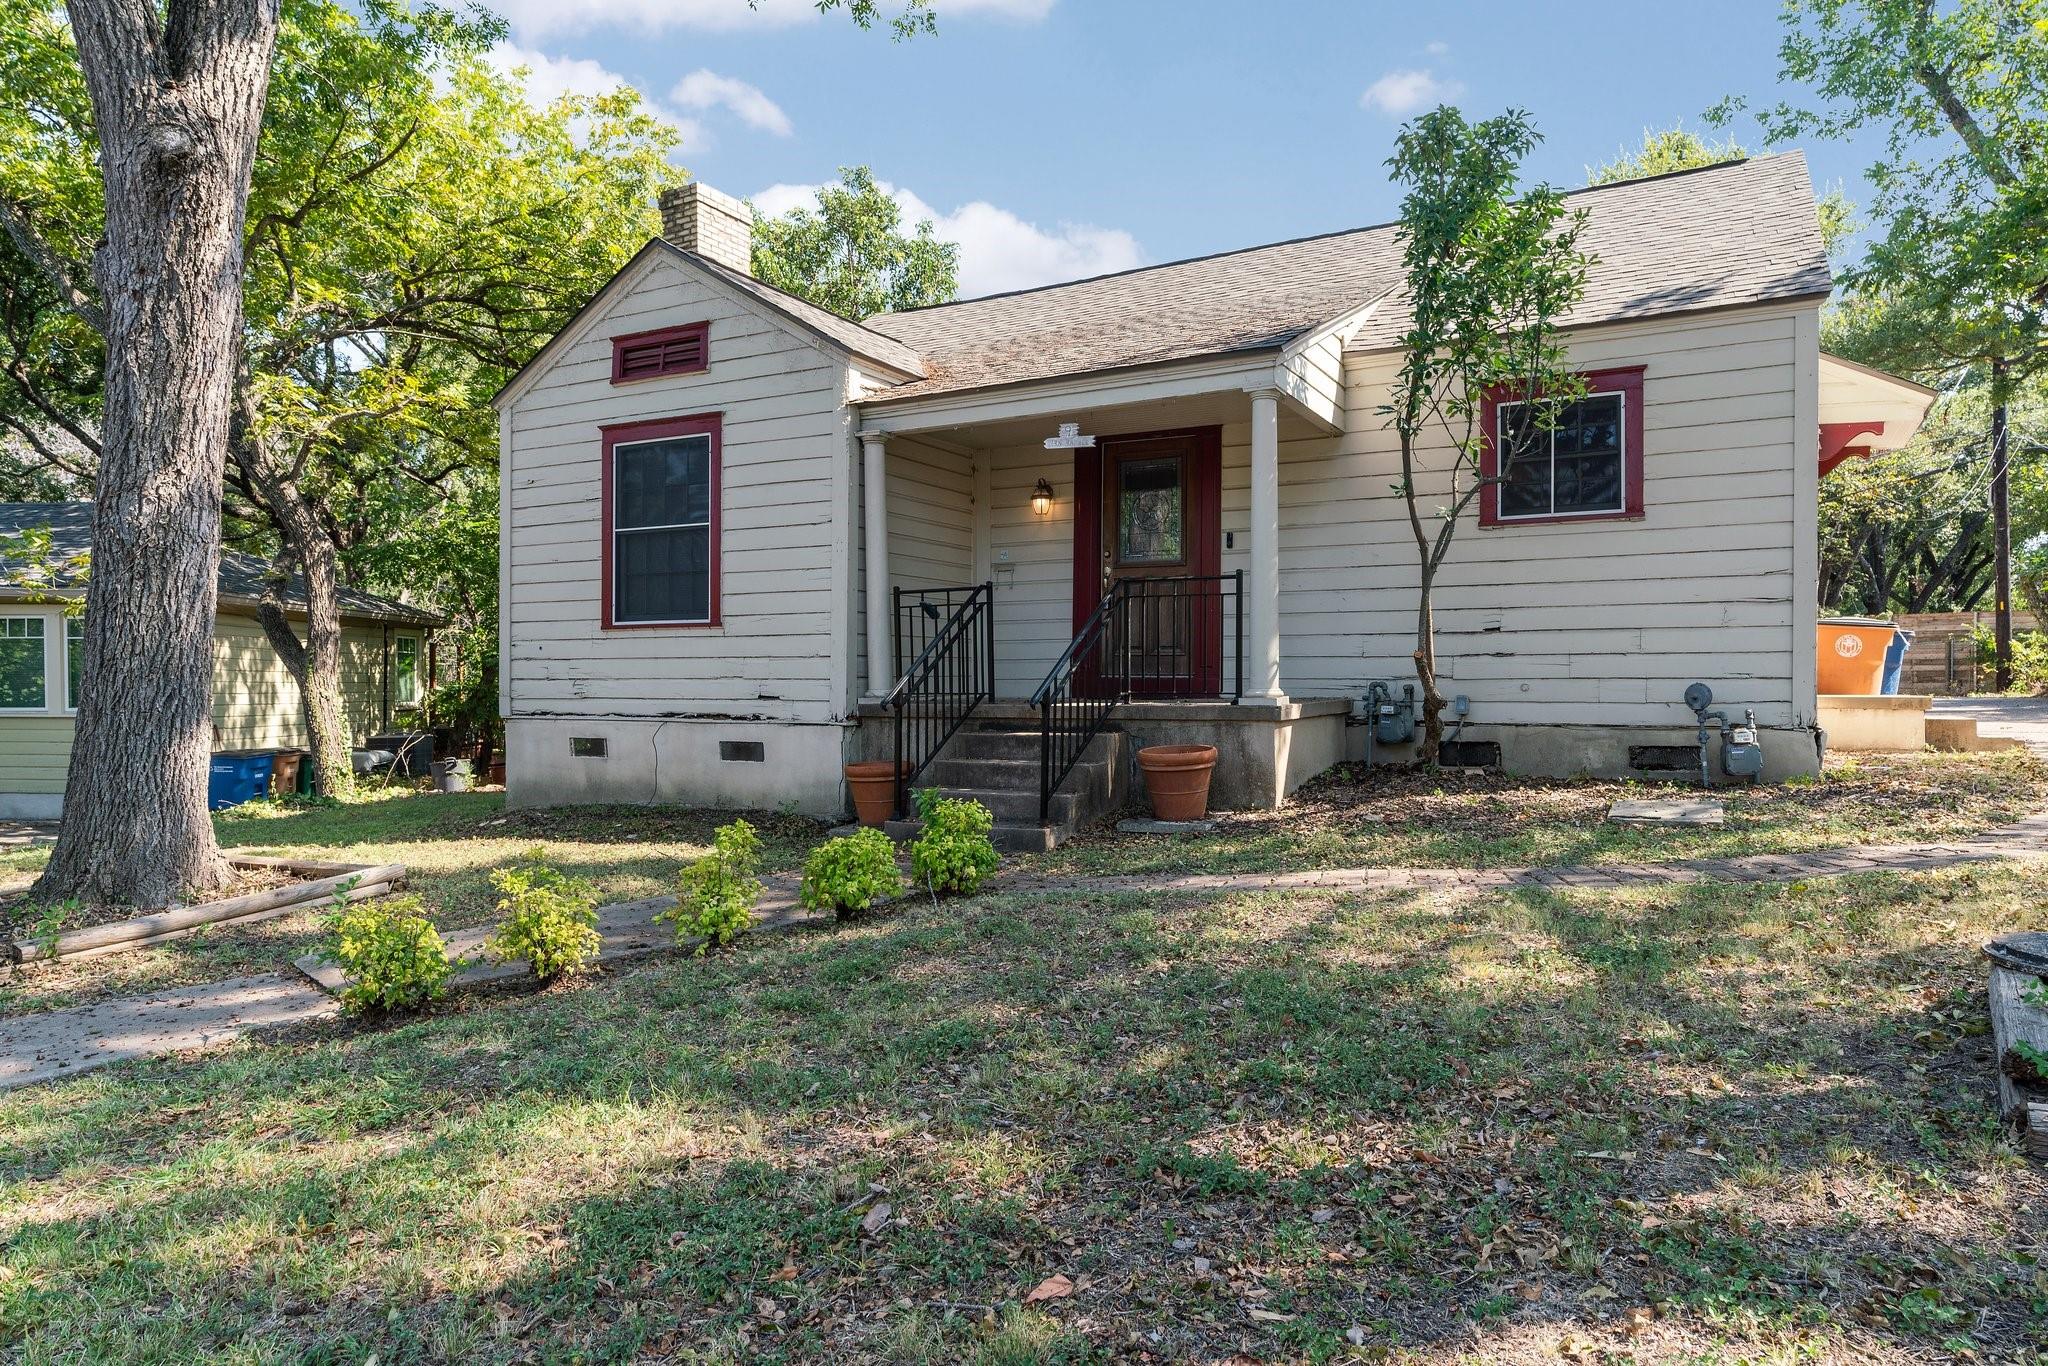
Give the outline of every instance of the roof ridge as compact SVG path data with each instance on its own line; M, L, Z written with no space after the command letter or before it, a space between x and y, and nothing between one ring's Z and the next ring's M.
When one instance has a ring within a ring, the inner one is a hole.
M899 309L872 316L877 319L929 314L940 310L1045 292L1257 252L1350 236L1384 231L1399 226L1399 219L1222 250L1083 277L910 308ZM1705 165L1570 189L1561 193L1568 198L1728 168L1753 161L1762 162L1800 154L1796 151L1730 158ZM907 344L862 322L855 324L902 344Z

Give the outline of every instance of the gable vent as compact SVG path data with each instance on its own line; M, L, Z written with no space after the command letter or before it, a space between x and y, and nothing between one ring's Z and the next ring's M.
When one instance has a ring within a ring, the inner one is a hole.
M613 339L613 384L680 373L702 372L708 368L708 324L698 324Z

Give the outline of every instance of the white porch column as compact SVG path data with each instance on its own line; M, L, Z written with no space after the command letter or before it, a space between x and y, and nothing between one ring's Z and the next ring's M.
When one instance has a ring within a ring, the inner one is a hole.
M1249 698L1278 701L1286 700L1280 684L1278 394L1274 389L1251 392L1250 513L1246 601L1241 608L1245 615L1246 653L1244 695Z
M865 596L869 697L880 698L893 687L892 611L888 547L885 437L879 432L862 432L865 547Z

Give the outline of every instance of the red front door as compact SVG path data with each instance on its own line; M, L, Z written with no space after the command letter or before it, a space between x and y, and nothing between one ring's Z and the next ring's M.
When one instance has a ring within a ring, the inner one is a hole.
M1103 664L1103 683L1136 695L1206 696L1220 694L1222 678L1222 600L1220 590L1220 430L1214 427L1103 438L1096 449L1076 452L1075 630L1079 630L1117 579L1134 580L1117 626L1118 638Z

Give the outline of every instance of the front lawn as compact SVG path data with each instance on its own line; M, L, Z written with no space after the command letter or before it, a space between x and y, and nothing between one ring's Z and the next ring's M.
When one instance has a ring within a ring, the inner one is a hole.
M619 1360L992 1362L1128 1360L1810 1361L2036 1360L2048 1328L2048 1182L1994 1132L1979 943L1998 930L2048 927L2029 868L2003 865L1776 885L1570 893L1229 896L1024 892L908 908L827 930L756 940L711 960L657 960L590 983L471 1002L387 1028L330 1024L200 1061L159 1061L0 1098L0 1349L33 1360Z
M214 825L221 845L239 852L365 863L404 862L413 888L427 898L443 930L477 925L495 918L489 874L538 844L565 870L596 882L607 902L670 892L678 866L708 849L712 829L733 814L650 808L570 808L549 811L505 810L502 794L431 795L395 791L347 804L254 804L218 814ZM292 959L321 944L323 908L310 908L246 926L223 925L154 948L26 968L11 987L0 987L0 1016L256 972L287 969ZM813 821L749 812L763 834L766 865L771 871L792 867L823 833ZM24 886L49 857L47 847L0 855L0 880Z
M1410 865L1485 867L1649 862L1823 849L1859 843L1936 841L1973 835L2031 814L2048 801L2048 762L2023 749L1976 754L1833 755L1816 781L1719 789L1728 822L1720 829L1635 827L1606 823L1604 814L1617 799L1690 795L1695 789L1668 783L1530 779L1497 774L1340 767L1308 783L1277 813L1222 813L1215 834L1199 839L1124 836L1103 828L1037 862L1038 871L1086 873L1265 870L1307 867Z

